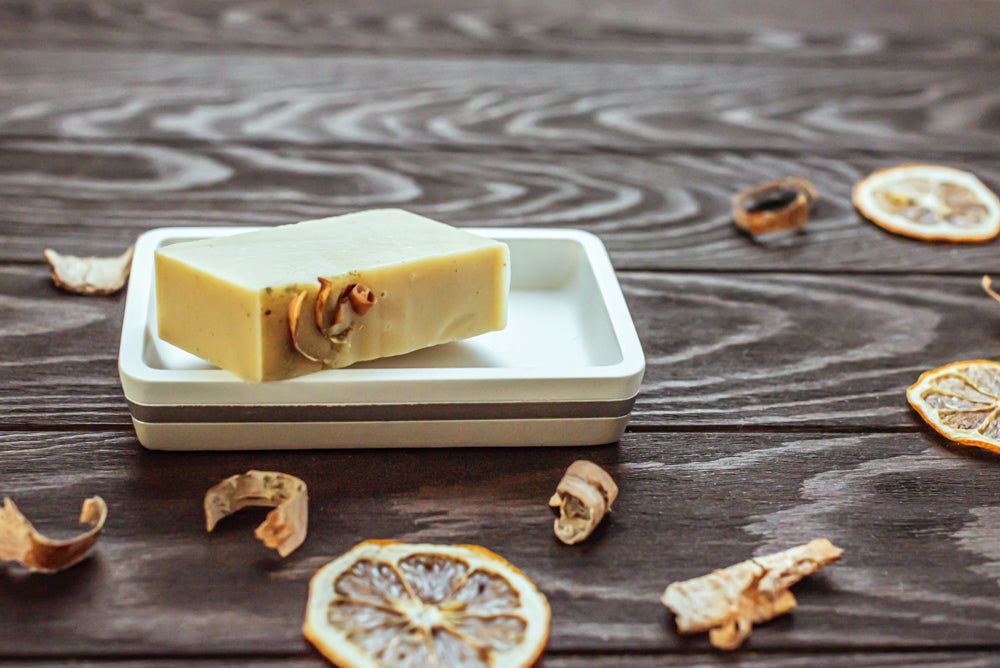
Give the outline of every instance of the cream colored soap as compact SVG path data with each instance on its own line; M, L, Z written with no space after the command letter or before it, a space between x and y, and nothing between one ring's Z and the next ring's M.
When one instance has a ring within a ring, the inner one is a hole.
M391 356L504 328L509 284L509 258L507 245L402 210L391 209L362 212L230 236L173 244L158 249L155 260L158 331L160 338L247 380L262 381L292 377L327 368L341 368L359 361ZM354 301L345 292L355 285ZM330 282L322 291L320 277Z

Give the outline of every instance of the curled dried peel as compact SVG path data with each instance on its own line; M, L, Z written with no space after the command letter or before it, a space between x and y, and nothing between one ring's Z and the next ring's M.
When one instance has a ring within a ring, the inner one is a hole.
M4 504L0 509L0 561L16 561L35 572L50 573L61 571L78 563L83 559L98 540L107 516L107 505L101 497L95 496L83 501L79 523L92 525L89 530L69 540L55 541L40 535L18 509L12 500L5 497Z
M319 362L321 359L310 354L300 347L298 331L302 305L307 294L304 290L296 294L289 304L287 314L290 336L293 346L297 352L310 361Z
M124 286L129 275L134 247L130 246L122 255L110 258L82 257L63 255L51 249L45 249L43 254L51 269L52 277L56 286L69 292L86 295L108 295L118 291Z
M737 226L749 233L755 235L803 227L808 220L811 206L817 198L815 187L808 180L798 177L790 177L762 184L736 194L732 200L733 219Z
M609 511L618 493L617 486L609 474L596 464L585 460L577 460L571 464L558 484L556 492L549 500L550 507L559 509L559 516L554 523L554 533L563 543L574 544L587 538Z
M1000 302L1000 294L996 290L992 288L992 283L991 279L989 275L984 275L981 280L981 285L985 292L996 301Z
M308 520L308 495L305 483L299 478L280 472L250 470L246 473L234 475L212 487L206 493L204 503L207 531L211 532L219 520L245 507L252 506L274 507L263 523L257 527L254 535L268 547L276 549L282 557L287 556L303 543L306 536Z
M669 584L660 600L675 613L678 632L693 633L708 631L711 644L720 649L736 649L750 634L752 626L769 620L794 608L797 601L788 589L802 578L839 559L844 551L825 539L818 539L782 552L748 560L694 579Z
M333 282L323 277L317 277L320 286L313 303L313 321L316 329L333 348L349 345L348 336L354 328L352 320L345 322L342 308L344 304L350 304L352 311L359 317L363 316L377 303L377 297L368 287L360 283L351 284L342 289L334 300ZM309 290L303 290L298 292L288 305L287 316L290 338L296 351L308 360L328 365L332 364L332 359L308 352L302 345L302 308ZM326 314L332 301L333 305L329 325Z

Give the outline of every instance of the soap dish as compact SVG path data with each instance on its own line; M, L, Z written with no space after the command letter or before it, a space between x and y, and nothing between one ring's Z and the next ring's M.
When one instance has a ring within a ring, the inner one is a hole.
M473 228L468 231L508 243L512 268L508 321L506 329L410 353L264 384L245 381L157 338L153 261L154 250L171 243L244 232L259 228L160 228L144 233L136 243L122 329L118 369L138 439L147 448L161 450L237 450L315 448L593 445L618 441L626 426L644 373L644 356L606 249L597 237L581 230Z

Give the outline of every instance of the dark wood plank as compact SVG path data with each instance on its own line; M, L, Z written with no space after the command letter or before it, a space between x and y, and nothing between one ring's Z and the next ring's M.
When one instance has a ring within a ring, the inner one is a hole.
M633 427L679 429L719 426L747 428L806 427L925 429L905 401L905 390L922 371L961 359L1000 358L1000 308L980 290L977 277L843 275L662 273L625 272L620 277L646 356L647 371L633 414ZM51 286L45 267L33 266L0 266L0 303L6 307L0 330L0 364L5 382L0 385L0 422L9 425L130 425L130 421L115 369L124 296L94 299L64 295Z
M0 60L5 85L0 88L0 134L76 138L162 138L211 141L263 141L314 146L423 147L441 145L471 149L530 148L650 150L688 148L807 150L818 154L835 149L991 152L1000 148L1000 118L994 93L995 68L845 67L821 65L782 69L748 64L563 62L499 59L370 58L60 50L1 49Z
M381 2L376 9L364 2L299 1L291 5L274 0L251 3L174 0L153 5L135 0L13 0L0 5L0 39L4 44L27 46L111 46L121 48L188 50L266 49L281 52L485 54L510 54L552 58L581 58L653 60L686 59L770 62L906 63L934 64L964 62L982 66L1000 57L1000 23L990 1L956 2L909 0L903 7L885 0L865 4L864 11L846 12L834 2L795 3L784 0L748 4L734 0L699 3L673 1L617 3L612 9L602 4L564 0L443 1Z
M667 668L675 666L729 666L738 661L740 666L774 668L807 668L821 664L833 668L901 666L927 666L957 668L990 668L995 665L995 653L988 651L859 652L819 654L815 652L757 652L742 650L735 654L726 654L718 652L684 652L679 654L614 652L605 654L567 654L549 651L533 668L648 668ZM265 659L238 657L239 665L254 668L273 666L277 668L308 668L329 667L329 663L316 654L307 658L284 658L270 657ZM113 665L122 668L166 668L182 662L177 658L120 660L116 658ZM225 659L183 658L183 665L198 668L218 668L231 666L236 657L231 656ZM108 665L107 661L84 661L73 661L74 668L102 668ZM50 668L67 664L42 660L29 663L34 668ZM0 659L0 666L14 665Z
M188 454L147 453L127 434L90 432L12 433L0 433L4 457L0 493L11 496L42 531L68 533L83 497L99 493L109 502L110 516L97 552L80 566L55 576L31 576L0 569L0 602L8 613L0 630L0 644L8 658L187 655L310 656L299 630L308 579L317 568L362 539L379 537L418 542L464 542L487 546L522 568L548 596L554 612L549 647L553 652L703 652L709 649L705 636L679 637L658 598L667 583L824 535L847 550L841 562L795 586L799 606L792 614L756 628L746 650L863 652L867 649L999 649L1000 613L996 592L1000 568L996 456L948 449L921 434L631 434L617 447L580 448ZM250 468L279 469L301 476L310 486L310 538L285 561L259 545L250 534L264 511L230 517L213 534L205 534L200 502L205 489L224 476ZM613 513L588 542L571 548L554 540L546 501L568 462L582 455L606 467L622 489Z
M57 140L0 140L0 224L3 235L0 259L38 261L45 246L77 254L117 254L146 229L165 226L274 225L368 208L399 206L458 226L515 226L584 228L601 236L617 269L760 271L773 270L1000 273L996 243L954 245L930 244L889 234L859 217L849 201L853 184L875 169L900 162L935 159L933 155L900 152L890 155L680 151L642 156L595 153L579 155L548 152L468 154L445 151L361 151L274 147L169 145L140 142L64 142ZM801 175L816 183L821 199L804 234L753 239L741 234L731 221L731 195L753 184L788 175ZM942 162L973 171L994 188L1000 188L1000 171L994 159L938 156Z

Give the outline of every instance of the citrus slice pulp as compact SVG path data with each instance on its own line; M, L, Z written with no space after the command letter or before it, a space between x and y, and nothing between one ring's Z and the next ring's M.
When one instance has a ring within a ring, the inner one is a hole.
M1000 363L982 360L975 360L952 363L940 368L923 373L915 384L907 390L907 399L911 405L931 427L952 441L1000 452Z
M548 637L550 611L546 598L523 573L495 553L477 546L417 544L374 540L361 543L319 570L311 580L303 633L329 660L344 668L369 668L393 666L444 668L517 668L531 665L540 656Z
M934 165L903 165L876 171L855 185L852 197L853 203L863 215L877 225L892 232L926 240L981 241L993 238L1000 232L1000 199L973 174L949 167Z

